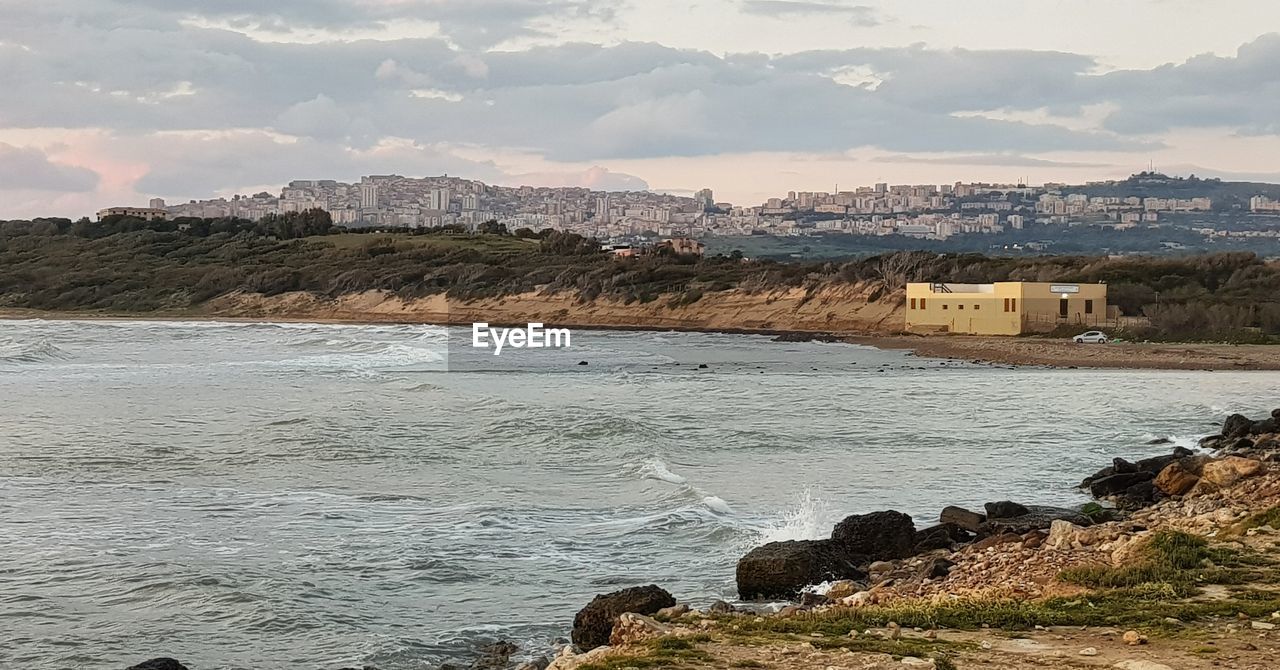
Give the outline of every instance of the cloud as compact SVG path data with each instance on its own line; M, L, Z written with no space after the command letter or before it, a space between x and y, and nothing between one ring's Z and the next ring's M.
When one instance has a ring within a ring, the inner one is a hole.
M52 162L44 152L34 148L22 148L0 143L0 190L11 191L23 190L74 193L93 191L98 185L100 179L97 173L89 169Z
M897 154L873 157L871 162L890 163L948 165L1031 167L1066 168L1110 168L1115 166L1108 163L1067 161L1044 159L1026 156L1006 154L986 154L943 156L922 156Z
M820 15L824 16L841 15L848 17L855 25L866 27L876 26L881 23L878 11L874 7L831 1L803 0L743 0L741 4L743 11L747 13L777 18L788 18L807 15Z
M594 166L583 171L575 172L538 172L512 175L501 180L505 183L541 187L581 187L605 191L644 191L650 188L646 181L633 175L613 172L601 166Z

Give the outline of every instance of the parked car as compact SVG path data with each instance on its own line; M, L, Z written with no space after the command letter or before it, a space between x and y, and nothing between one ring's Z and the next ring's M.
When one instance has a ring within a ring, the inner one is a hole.
M1099 344L1105 344L1109 341L1107 335L1100 331L1089 331L1076 336L1073 339L1074 342L1080 344L1090 343Z

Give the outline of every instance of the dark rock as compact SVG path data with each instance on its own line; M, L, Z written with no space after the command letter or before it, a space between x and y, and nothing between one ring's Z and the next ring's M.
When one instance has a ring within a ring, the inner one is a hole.
M1151 440L1146 443L1149 445L1160 445L1173 443L1171 439L1163 437L1159 437Z
M1237 439L1229 446L1224 449L1228 451L1242 451L1252 449L1256 446L1253 440L1247 437L1242 437Z
M1222 436L1229 438L1236 438L1244 436L1248 434L1254 422L1247 417L1241 414L1233 414L1226 419L1223 425Z
M607 594L597 596L575 616L571 638L573 643L584 651L607 645L614 625L621 614L628 613L651 615L663 608L676 605L676 600L670 593L655 585L633 587Z
M590 364L586 361L581 361L576 365L581 366L587 366Z
M1028 514L1002 519L989 519L983 526L981 534L988 536L1010 533L1021 535L1034 530L1041 530L1050 528L1054 520L1065 520L1080 526L1088 526L1094 524L1090 518L1073 510L1055 507L1033 505L1028 507Z
M925 562L921 567L919 572L920 578L931 579L939 579L948 575L950 571L956 564L951 561L941 557L937 557Z
M1201 448L1215 450L1220 448L1226 438L1221 435L1210 435L1199 440L1199 445Z
M1010 532L1008 533L1000 533L994 534L979 541L972 545L975 551L983 551L989 548L1003 544L1016 543L1022 543L1023 541L1021 534Z
M1155 474L1145 471L1136 471L1131 473L1115 474L1092 482L1089 487L1090 493L1096 498L1103 498L1120 493L1137 484L1154 480Z
M513 643L506 641L500 641L479 649L481 656L471 664L470 670L503 670L509 666L511 656L519 651L519 647Z
M909 557L915 544L916 531L911 516L895 511L881 511L868 514L848 516L833 528L831 539L849 554L866 556L874 560L888 560Z
M1139 468L1137 464L1128 461L1118 457L1113 459L1113 464L1112 469L1114 474L1129 474L1139 472Z
M939 549L953 549L956 544L968 542L975 538L971 532L953 523L943 523L917 532L913 552L916 555Z
M545 670L551 665L551 660L544 656L520 664L513 670Z
M1271 418L1276 419L1274 420L1280 421L1280 408L1272 410L1270 414Z
M1009 501L999 501L1001 502L986 503L985 508L988 520L993 519L999 519L1016 517L1028 514L1030 511L1027 507L1020 504Z
M764 598L791 598L800 593L804 587L826 581L843 579L862 580L867 576L857 565L870 561L865 557L852 555L842 546L831 540L806 540L802 541L773 542L756 548L739 560L736 570L736 580L740 597L745 600Z
M701 369L707 369L710 367L706 364L699 364L698 368Z
M1265 420L1255 422L1250 426L1249 435L1259 435L1280 432L1280 419L1273 418L1269 418Z
M811 608L826 604L830 602L830 598L821 594L810 592L806 592L801 595L800 606L807 608Z
M162 657L144 661L144 662L130 667L126 670L187 670L189 669L176 659Z
M1135 484L1113 498L1117 508L1124 511L1137 511L1153 504L1162 496L1152 480Z
M945 524L952 524L969 531L976 533L981 526L981 524L987 520L986 516L960 507L952 506L948 506L942 510L940 517L940 521Z
M1131 464L1136 467L1136 472L1148 472L1155 476L1171 463L1182 458L1194 455L1191 450L1181 447L1175 447L1171 454L1143 459ZM1087 478L1081 483L1080 487L1088 489L1097 481L1118 474L1123 474L1129 465L1121 465L1122 470L1117 470L1117 462L1124 464L1129 462L1117 458L1113 465L1102 469ZM1216 436L1212 439L1221 439Z

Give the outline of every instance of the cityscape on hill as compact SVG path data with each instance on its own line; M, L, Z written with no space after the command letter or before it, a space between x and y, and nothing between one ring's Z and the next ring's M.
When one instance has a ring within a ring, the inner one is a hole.
M335 225L349 229L421 229L456 227L472 231L493 220L512 230L572 232L616 245L644 244L658 238L680 237L711 240L713 248L742 247L741 238L790 238L812 245L890 247L917 242L966 243L971 250L1076 251L1062 244L1099 235L1137 246L1130 251L1254 248L1264 253L1280 252L1280 185L1167 176L1150 170L1125 179L1082 184L1048 183L1041 185L966 182L904 185L881 183L828 192L792 191L754 205L716 202L712 189L702 189L690 197L647 191L607 192L578 187L505 187L453 176L416 178L393 175L369 175L354 183L326 180L295 180L275 195L267 192L174 204L153 198L148 209L111 208L100 211L99 218L119 213L147 217L261 220L265 217L315 209L327 211Z

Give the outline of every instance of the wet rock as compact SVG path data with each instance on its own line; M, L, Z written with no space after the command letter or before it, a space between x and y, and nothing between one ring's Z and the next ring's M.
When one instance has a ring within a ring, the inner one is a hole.
M953 523L944 523L916 532L913 554L917 555L939 549L953 549L956 544L967 543L974 539L973 533Z
M806 608L812 608L827 604L832 600L828 596L813 592L805 592L801 595L800 606Z
M690 607L686 604L681 603L671 607L662 608L655 613L655 616L672 619L682 616L690 611Z
M1194 451L1181 447L1176 447L1169 455L1153 457L1140 460L1130 464L1122 459L1115 459L1112 465L1100 470L1084 480L1081 484L1081 488L1089 488L1095 481L1118 474L1124 474L1132 468L1136 468L1135 472L1148 472L1155 476L1171 463L1179 459L1194 456ZM1120 470L1117 470L1117 463L1121 464Z
M585 361L581 361L576 365L581 366L588 366L589 364L589 362Z
M842 546L831 540L807 540L770 543L752 550L737 563L736 580L740 597L746 600L781 597L786 598L795 597L807 586L838 579L861 580L867 576L857 566L867 561L866 557L853 556Z
M942 510L939 521L945 524L952 524L966 530L974 533L978 532L982 524L987 520L986 516L960 507L952 506L948 506Z
M1153 504L1166 496L1156 488L1153 480L1148 480L1134 485L1112 498L1117 508L1123 511L1137 511ZM1095 520L1099 519L1095 516Z
M470 670L504 670L510 663L510 657L519 650L518 646L510 642L500 641L480 649L481 656L471 664Z
M1169 444L1173 442L1168 438L1163 437L1159 437L1151 440L1146 443L1148 445L1160 445Z
M1093 521L1086 516L1074 510L1049 506L1028 505L1029 512L1023 515L1002 519L989 519L983 526L983 535L998 535L1008 533L1016 534L1020 536L1034 530L1048 529L1055 520L1065 520L1076 525L1083 526L1092 525Z
M1135 471L1126 473L1119 473L1093 481L1089 486L1090 493L1096 498L1103 498L1118 494L1133 486L1153 479L1156 475L1145 471Z
M665 607L677 605L675 599L666 591L655 585L640 587L634 587L607 594L597 596L575 616L571 638L574 644L584 651L607 645L614 625L621 614L629 612L650 615Z
M1236 438L1248 435L1254 423L1252 419L1241 414L1233 414L1226 419L1223 425L1221 435L1227 438Z
M831 540L849 554L866 556L873 560L887 560L903 558L910 556L915 544L916 531L911 516L895 511L881 511L868 514L848 516L837 524L833 530Z
M726 614L730 614L736 611L732 605L722 600L716 600L708 607L708 613L721 615Z
M1030 511L1026 506L1010 501L1002 501L998 502L986 503L985 507L987 519L1003 519L1021 516L1029 513Z
M551 662L551 660L545 657L539 657L539 658L524 662L516 666L513 670L547 670Z
M130 667L126 670L187 670L189 669L177 660L172 658L163 657L148 660Z

